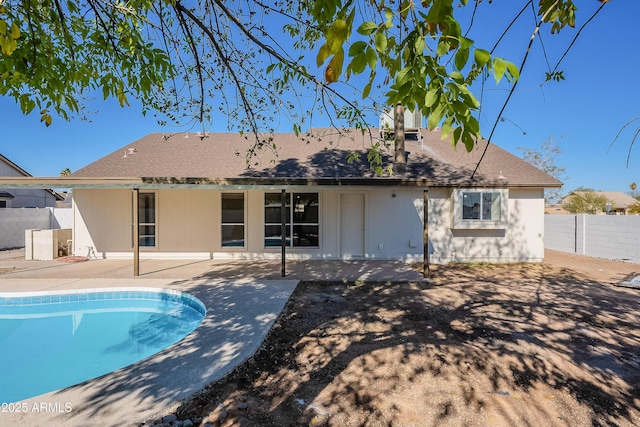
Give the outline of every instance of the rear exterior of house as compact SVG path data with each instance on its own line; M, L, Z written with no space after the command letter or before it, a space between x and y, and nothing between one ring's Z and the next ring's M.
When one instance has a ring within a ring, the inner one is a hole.
M140 178L140 184L119 186L106 183L74 187L74 221L73 252L77 255L94 255L100 258L132 258L135 196L138 201L140 258L191 258L250 259L279 258L281 254L281 199L285 191L286 254L289 259L393 259L415 262L423 260L424 237L427 232L430 261L436 263L482 261L502 262L519 261L542 261L544 254L544 186L560 186L559 182L497 147L491 146L479 174L472 178L469 169L481 153L457 153L437 134L424 130L425 137L407 143L408 161L406 174L379 177L371 174L366 164L355 165L346 161L347 154L363 148L363 136L333 136L302 141L291 135L276 134L273 138L281 148L279 153L265 152L248 163L239 149L237 137L229 134L211 134L208 141L187 136L171 139L150 135L72 174L78 178ZM424 227L424 200L428 202L428 229Z
M423 252L423 189L385 188L300 187L287 189L287 256L291 258L352 259L398 259L410 262L421 261ZM228 258L245 259L280 258L281 248L280 191L265 189L221 190L211 189L157 189L139 191L141 258ZM442 263L453 261L542 261L543 255L543 189L493 189L489 192L455 190L437 187L428 189L430 255L433 262ZM81 255L92 253L101 258L130 258L132 249L132 191L128 189L76 189L74 203L74 253ZM506 206L495 208L493 215L503 215L502 224L484 224L479 219L475 225L456 223L456 214L462 219L461 197L465 195L486 197L491 194L506 199Z

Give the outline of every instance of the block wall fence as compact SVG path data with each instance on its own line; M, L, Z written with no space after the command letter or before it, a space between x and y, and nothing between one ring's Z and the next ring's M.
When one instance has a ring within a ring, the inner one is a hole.
M545 215L545 248L594 257L624 260L640 264L640 216L591 215L583 214L576 215Z
M0 209L0 249L19 248L25 246L25 230L34 229L54 229L71 228L73 223L73 214L71 208L8 208L4 209Z

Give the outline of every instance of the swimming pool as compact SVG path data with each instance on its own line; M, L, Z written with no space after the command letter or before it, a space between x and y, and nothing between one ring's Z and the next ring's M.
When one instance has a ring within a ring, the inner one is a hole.
M0 293L0 365L2 369L0 377L0 403L14 402L77 384L113 371L148 357L181 340L198 326L206 313L204 305L193 296L179 291L151 288L112 288L69 291L26 293Z

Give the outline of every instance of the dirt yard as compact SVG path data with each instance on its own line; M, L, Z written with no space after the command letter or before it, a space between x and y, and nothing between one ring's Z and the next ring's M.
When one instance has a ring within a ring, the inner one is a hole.
M637 269L640 274L640 265L578 257L549 251L545 264L489 265L453 265L434 269L432 283L324 284L305 283L299 286L259 352L224 379L210 386L178 410L178 418L200 417L212 426L297 426L302 425L371 426L640 426L640 289L628 289L612 285Z

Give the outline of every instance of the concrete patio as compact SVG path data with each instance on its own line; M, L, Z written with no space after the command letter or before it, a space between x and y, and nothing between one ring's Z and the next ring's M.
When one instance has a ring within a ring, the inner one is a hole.
M250 278L263 280L336 281L423 281L422 274L404 263L397 261L373 260L290 260L286 261L285 278L281 274L281 260L156 260L146 259L140 261L140 277L133 277L133 260L93 259L81 262L67 263L58 260L48 261L25 261L21 250L0 252L0 269L16 269L3 275L1 280L10 279L45 278L49 279L60 278L113 278L137 280L145 278L182 279L201 277L221 279L243 279Z

